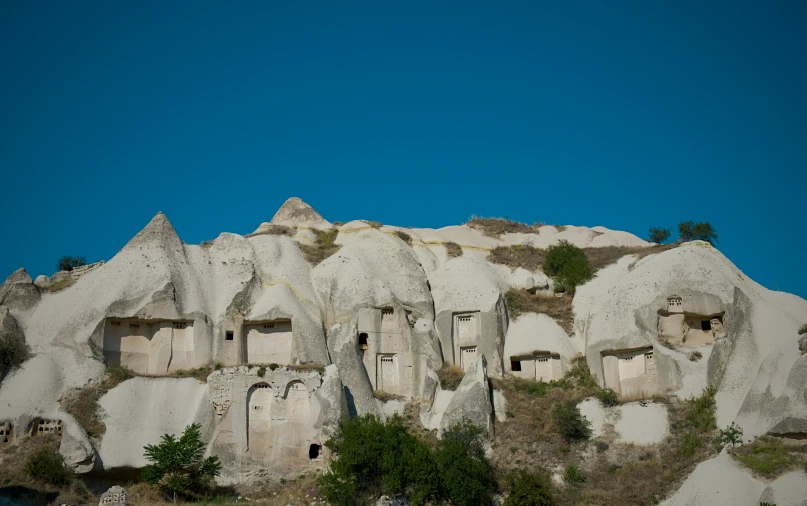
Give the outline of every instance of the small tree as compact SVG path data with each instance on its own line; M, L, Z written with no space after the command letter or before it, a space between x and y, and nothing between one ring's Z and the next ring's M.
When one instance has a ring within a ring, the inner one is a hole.
M57 271L72 271L74 268L86 265L86 257L82 256L62 256L59 260L57 266Z
M720 431L718 438L718 443L721 447L728 445L734 446L742 444L743 431L741 427L732 422L731 425Z
M549 247L543 266L544 272L552 277L557 285L574 292L575 288L589 280L594 275L584 251L565 240L561 240L558 244Z
M679 240L684 242L696 240L700 240L715 244L718 240L718 235L716 230L709 222L700 222L696 223L690 220L690 221L679 223L678 227L679 235Z
M560 433L567 441L588 439L591 435L591 424L580 412L578 407L574 401L566 401L555 405L552 415Z
M666 228L650 227L648 234L648 241L653 243L662 244L670 238L671 234L671 228Z
M178 494L185 494L205 487L209 481L219 474L221 469L221 464L217 456L212 456L204 460L205 444L201 439L200 425L192 424L186 427L181 437L177 440L174 435L166 434L162 437L162 442L158 445L146 445L144 456L151 464L144 468L142 474L143 480L149 483L156 484L168 495L172 495L175 502Z

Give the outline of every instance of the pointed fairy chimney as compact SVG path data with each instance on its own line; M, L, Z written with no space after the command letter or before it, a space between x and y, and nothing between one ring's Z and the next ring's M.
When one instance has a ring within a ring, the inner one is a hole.
M286 225L303 223L321 225L321 224L328 225L330 224L315 210L301 199L297 197L291 197L283 204L275 214L270 223L275 225L286 224Z
M128 242L124 249L136 246L151 245L159 245L173 249L182 249L182 243L175 229L168 219L162 212L158 212L146 226L133 238Z

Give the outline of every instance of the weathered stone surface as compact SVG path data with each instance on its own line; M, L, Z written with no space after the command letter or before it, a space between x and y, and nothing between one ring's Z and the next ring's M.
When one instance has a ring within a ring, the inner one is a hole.
M440 425L441 431L456 424L467 421L481 428L491 437L493 436L493 422L492 415L491 394L486 370L487 364L484 356L479 356L475 364L468 370L445 411Z
M121 506L125 505L128 498L127 492L123 487L117 486L113 486L100 496L99 506Z

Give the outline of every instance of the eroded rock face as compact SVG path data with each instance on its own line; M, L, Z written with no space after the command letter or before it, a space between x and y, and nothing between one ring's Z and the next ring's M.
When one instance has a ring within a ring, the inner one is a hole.
M396 396L421 403L420 421L434 430L468 419L493 437L493 417L506 409L502 397L493 404L488 378L508 374L543 381L561 378L580 353L600 383L625 396L647 397L655 393L697 396L708 383L717 387L718 426L740 423L747 437L767 433L803 435L807 413L805 355L796 354L793 338L807 313L807 300L765 289L750 280L713 247L697 241L639 259L630 255L603 269L574 295L572 334L546 314L525 314L511 320L504 295L513 287L552 297L552 282L542 271L494 264L485 259L494 247L526 244L543 249L564 239L580 247L649 245L633 235L600 227L546 227L496 237L464 225L433 229L407 229L354 221L335 228L300 199L289 199L259 234L246 237L226 232L202 246L184 244L166 216L158 214L108 262L93 264L79 274L61 273L32 282L25 270L17 270L0 287L0 331L22 333L36 354L0 384L1 423L14 445L38 419L62 428L61 452L76 471L143 466L142 446L156 443L164 433L180 434L188 423L199 423L210 452L225 461L225 482L298 474L328 464L324 444L343 416L383 413L377 397ZM81 426L61 408L59 400L74 390L101 382L107 365L121 365L148 376L126 380L101 398L107 431L98 445L91 444ZM313 266L298 244L314 245L318 230L336 230L335 253ZM466 376L456 392L442 391L436 372L444 365L463 367ZM173 376L181 370L217 366L206 382ZM624 419L626 432L647 408L637 408ZM459 244L462 256L448 256L447 242ZM59 291L48 290L56 280L66 286Z
M491 399L491 393L487 375L487 365L484 356L479 356L476 361L467 371L443 415L440 427L442 431L465 420L482 429L491 437L493 436L493 415Z

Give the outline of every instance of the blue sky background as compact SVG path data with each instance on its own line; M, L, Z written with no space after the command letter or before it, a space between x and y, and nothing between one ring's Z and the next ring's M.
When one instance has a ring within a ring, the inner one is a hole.
M626 2L245 2L47 2L8 0L0 3L0 168L2 172L0 278L24 265L33 276L52 273L61 254L87 255L88 260L109 259L161 209L188 243L199 243L226 231L246 234L271 217L288 196L301 196L329 220L372 219L395 225L437 227L464 222L472 215L504 216L521 221L610 227L645 236L648 226L674 226L682 220L710 221L720 232L720 249L750 276L766 286L807 296L805 188L807 181L807 2Z

